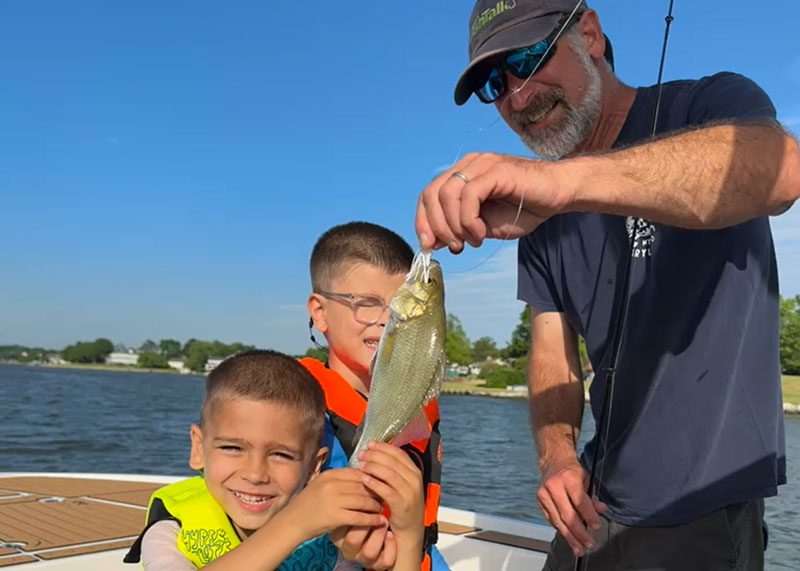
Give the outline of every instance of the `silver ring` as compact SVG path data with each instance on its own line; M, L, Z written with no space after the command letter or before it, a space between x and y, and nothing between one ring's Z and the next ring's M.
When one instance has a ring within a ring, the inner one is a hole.
M456 171L451 174L451 178L455 177L461 179L463 182L468 183L470 182L469 178L466 175L459 171Z

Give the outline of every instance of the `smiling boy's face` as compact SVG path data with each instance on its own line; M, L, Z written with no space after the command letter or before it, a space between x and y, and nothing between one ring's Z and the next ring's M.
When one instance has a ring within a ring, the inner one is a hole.
M291 500L319 470L326 454L326 449L316 450L308 445L309 435L301 420L303 416L293 407L268 401L232 397L219 400L209 411L202 428L194 424L191 429L192 447L190 465L194 470L202 469L207 488L231 519L240 534L245 537L265 524Z

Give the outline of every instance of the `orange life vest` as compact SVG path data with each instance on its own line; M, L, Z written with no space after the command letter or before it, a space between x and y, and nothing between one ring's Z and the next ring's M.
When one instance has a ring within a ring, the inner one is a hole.
M437 517L441 490L441 436L438 429L440 417L438 402L434 399L423 408L430 427L430 437L414 441L402 446L422 472L425 497L424 522L425 526L424 544L425 550L422 571L430 571L431 563L428 547L436 544L438 537ZM348 457L352 454L356 444L355 440L356 430L361 423L367 407L367 399L352 387L343 377L319 361L307 356L299 361L319 382L325 393L327 408L336 436Z

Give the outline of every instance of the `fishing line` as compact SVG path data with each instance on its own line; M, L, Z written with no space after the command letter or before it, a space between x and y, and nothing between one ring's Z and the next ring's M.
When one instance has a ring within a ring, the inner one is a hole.
M618 358L620 354L627 322L630 298L630 280L632 272L632 261L640 218L633 218L629 241L628 254L625 261L621 303L616 315L611 352L608 365L605 369L606 389L604 394L602 411L598 425L597 439L586 494L591 498L595 489L595 475L598 469L597 488L599 489L602 481L608 446L608 441ZM671 23L674 19L672 15L674 0L670 0L668 14L665 19L666 23L657 83L657 94L654 112L651 137L655 138L657 133L658 119L662 97L663 73ZM588 569L589 553L584 557L576 557L574 571L584 571ZM602 461L598 462L602 451Z
M571 12L532 70L521 85L506 93L500 107L509 104L511 96L516 94L523 90L542 64L543 61L547 61L547 57L562 35L568 28L577 11L585 0L578 0ZM500 250L508 245L508 240L513 228L518 224L523 208L525 196L522 192L516 214L505 236L499 242L496 248L485 258L478 263L465 269L457 270L448 270L445 275L467 273L473 271L491 260ZM487 131L500 121L502 114L499 109L498 115L492 122L485 126L465 133L455 157L448 170L452 169L459 160L467 140L470 135Z

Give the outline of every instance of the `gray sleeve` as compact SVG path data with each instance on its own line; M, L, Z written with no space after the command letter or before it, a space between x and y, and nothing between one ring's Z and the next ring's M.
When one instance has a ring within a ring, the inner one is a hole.
M538 310L544 312L563 312L563 308L558 295L545 247L537 234L544 227L540 227L536 231L521 238L518 242L518 283L517 298Z
M180 552L177 546L177 538L181 528L178 523L172 520L163 520L152 525L143 536L141 547L141 561L144 571L195 571L196 567Z

